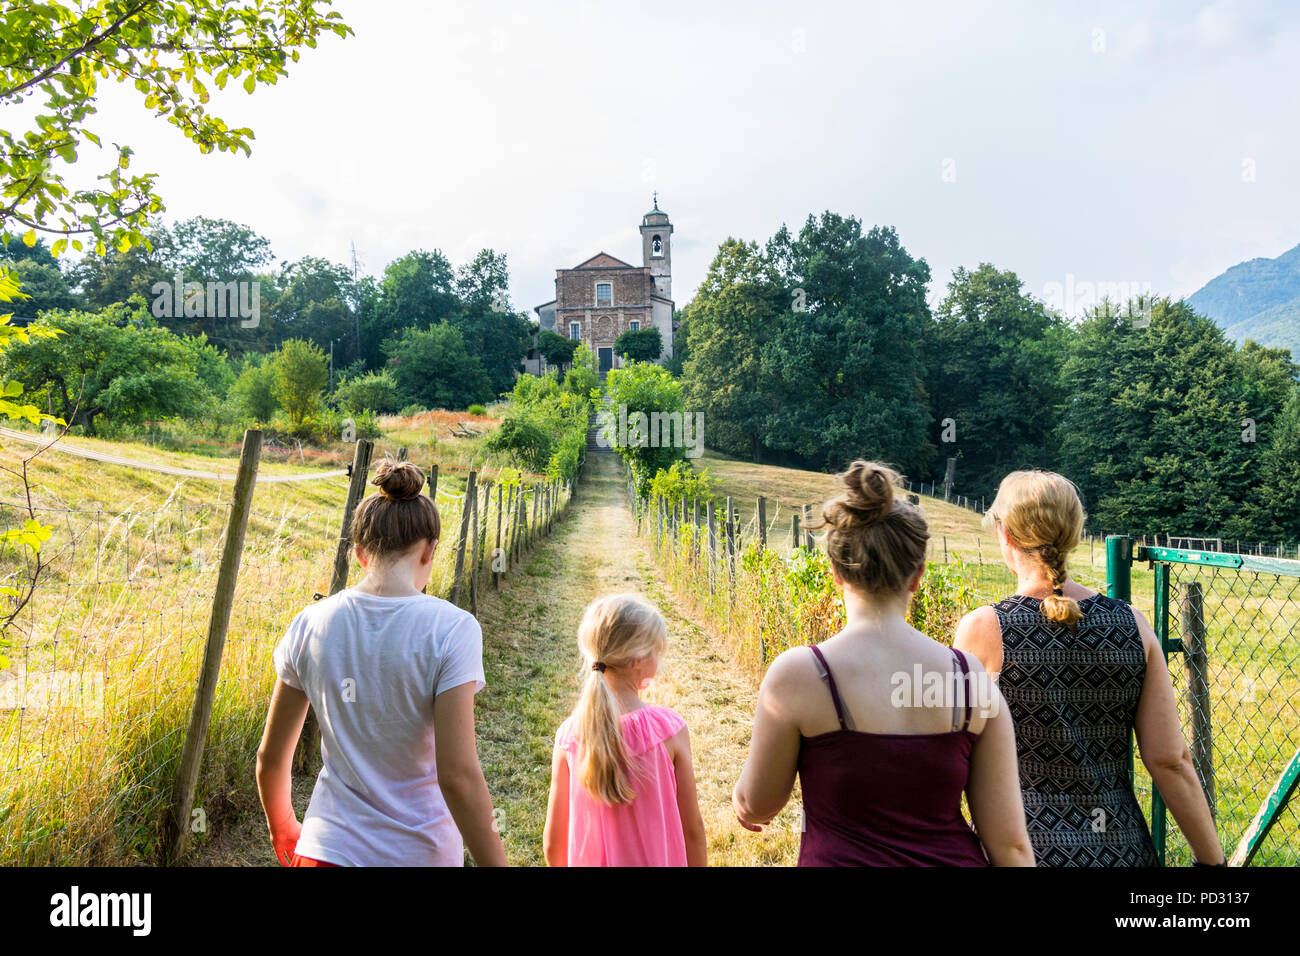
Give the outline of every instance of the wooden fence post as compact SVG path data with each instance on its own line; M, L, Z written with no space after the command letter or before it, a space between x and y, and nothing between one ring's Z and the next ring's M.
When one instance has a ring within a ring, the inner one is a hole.
M356 507L364 497L374 446L372 441L363 439L356 442L349 483L329 591L330 596L346 587L350 568L352 547L350 526ZM293 764L294 770L300 772L305 769L312 755L320 751L320 729L314 710L309 707L295 753Z
M700 520L699 503L698 498L694 498L692 508L692 566L697 568L699 561L700 543Z
M1208 667L1208 656L1202 587L1199 582L1186 582L1184 586L1182 606L1182 623L1187 683L1186 694L1191 718L1192 732L1191 751L1196 772L1202 783L1212 815L1216 815L1212 739L1211 708Z
M502 533L502 496L501 485L498 481L496 488L496 520L495 543L492 561L492 577L494 589L500 590L500 572L497 568L502 553L501 549Z
M711 500L706 503L707 539L707 554L710 594L715 593L716 588L717 538L715 503Z
M757 505L756 514L758 529L758 536L760 544L760 548L766 549L767 545L767 526L766 503L765 497L760 495L757 499Z
M479 516L478 493L476 492L473 498L471 518L471 535L472 545L470 553L469 570L469 594L470 610L472 614L477 615L477 592L478 568L480 552L479 539Z
M530 525L529 538L528 542L530 548L534 547L539 529L539 516L541 512L542 485L537 485L534 490L532 513L532 519Z
M523 551L523 541L527 512L527 486L521 482L519 494L516 500L516 506L517 512L514 524L514 536L513 549L515 563L519 561Z
M333 595L346 586L350 566L351 544L350 526L355 509L364 496L373 449L373 442L363 439L356 442L347 496L345 500L340 536L337 544L334 567L329 593Z
M454 569L453 582L450 598L451 604L458 604L462 586L467 541L470 530L471 513L476 499L476 474L472 466L468 473L464 495L462 499L462 508Z
M190 718L172 790L166 846L167 863L176 864L181 859L187 843L196 788L212 712L226 634L228 629L260 456L263 435L260 430L250 429L245 431L213 600L204 652Z
M439 466L435 463L430 466L430 472L427 480L429 485L428 496L433 499L436 506L436 499L438 482Z
M791 548L793 549L800 546L800 515L796 512L792 515L791 538Z
M736 524L733 498L729 495L726 500L726 522L725 529L730 589L734 598L735 576L736 529Z
M803 504L803 521L805 541L805 545L810 551L816 549L816 542L813 533L809 528L812 523L812 509L810 504Z

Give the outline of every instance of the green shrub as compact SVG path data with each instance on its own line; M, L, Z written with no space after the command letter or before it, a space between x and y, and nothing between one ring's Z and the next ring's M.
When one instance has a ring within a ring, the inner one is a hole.
M715 500L713 492L716 482L706 469L698 472L686 461L676 461L668 468L659 470L650 482L650 493L664 498L674 507L684 499L688 501L698 499L702 504Z
M487 409L481 404L471 404L467 410L467 414L474 416L478 416L482 417L487 415Z
M370 372L344 380L334 392L334 406L342 411L357 412L368 410L378 413L385 414L396 410L398 406L397 387L395 379L388 370Z

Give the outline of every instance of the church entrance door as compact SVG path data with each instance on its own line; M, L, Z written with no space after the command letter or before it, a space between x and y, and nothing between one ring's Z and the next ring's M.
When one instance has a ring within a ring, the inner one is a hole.
M599 373L603 374L611 370L613 363L613 348L598 348Z

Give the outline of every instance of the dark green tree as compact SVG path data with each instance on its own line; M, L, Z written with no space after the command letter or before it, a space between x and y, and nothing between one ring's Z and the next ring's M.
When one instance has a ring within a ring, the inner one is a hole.
M818 467L839 469L858 456L886 460L912 471L926 465L935 449L926 436L929 414L918 344L929 313L925 294L930 275L927 263L906 253L892 227L874 227L864 236L859 219L826 212L819 219L810 216L796 237L783 227L768 244L767 253L782 278L789 306L773 337L763 348L763 380L770 383L775 405L765 418L764 444Z
M563 368L569 365L573 360L574 352L580 341L562 336L548 329L543 329L538 332L537 341L537 349L545 359L548 365Z
M949 283L947 295L925 327L922 348L933 415L929 432L940 453L930 474L943 475L947 457L958 457L957 487L963 494L992 497L1001 478L1011 470L1047 466L1054 454L1055 409L1065 400L1060 375L1071 333L1067 323L1023 291L1023 283L1015 274L984 263L972 272L958 267Z
M97 313L83 312L50 313L49 322L64 333L56 337L12 345L6 359L12 377L23 384L32 402L71 423L75 422L91 433L107 425L132 425L150 419L198 415L206 392L195 368L193 346L158 324L138 298L130 304L119 304Z
M1162 299L1152 302L1148 314L1135 302L1121 308L1106 302L1080 323L1061 373L1068 395L1057 426L1060 469L1080 487L1095 530L1106 533L1163 534L1251 538L1255 529L1249 507L1257 471L1258 442L1247 441L1245 422L1250 416L1239 358L1217 325L1183 303Z
M459 330L447 324L435 324L423 329L406 329L383 345L388 358L388 367L397 386L399 403L403 406L415 403L427 408L446 408L463 409L470 404L490 401L493 397L492 384L478 357L469 353Z
M698 292L686 309L683 324L689 330L682 379L684 399L690 410L704 412L707 443L710 447L761 462L767 439L768 416L775 412L776 402L770 383L766 381L762 353L776 335L789 302L777 270L756 243L729 238L722 243Z
M662 338L659 328L629 330L620 334L615 341L614 350L616 354L623 356L632 361L651 362L657 360L662 352Z

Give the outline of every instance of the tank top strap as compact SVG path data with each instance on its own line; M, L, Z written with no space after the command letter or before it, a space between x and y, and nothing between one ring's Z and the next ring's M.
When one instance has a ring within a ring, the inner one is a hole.
M954 683L961 688L958 699L964 704L964 716L959 724L958 718L959 708L958 700L954 700L954 713L953 722L954 730L966 731L970 724L972 709L970 701L970 686L968 665L963 654L954 648L952 652L961 671L961 676Z
M820 649L815 645L810 645L810 649L815 656L819 665L819 669L823 671L826 679L841 731L849 729L846 723L844 710L833 675Z

